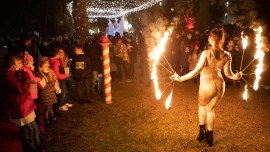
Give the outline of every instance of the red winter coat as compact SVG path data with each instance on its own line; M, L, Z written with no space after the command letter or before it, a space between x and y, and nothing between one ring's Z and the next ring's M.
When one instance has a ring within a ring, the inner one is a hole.
M50 59L50 65L52 69L56 75L57 79L59 80L63 80L67 78L67 77L64 73L63 75L59 69L60 66L64 67L62 66L64 66L64 62L60 62L60 60L58 59Z
M28 67L24 66L23 68L29 75L31 79L31 81L33 81L36 86L35 90L32 91L34 92L30 92L32 99L37 99L38 97L38 86L37 88L38 84L38 83L41 79L40 78L35 76L32 70Z
M4 89L2 90L3 92L3 101L1 101L0 102L3 102L4 107L7 115L8 115L9 119L19 119L23 118L27 116L32 112L33 112L36 107L35 103L31 97L29 90L29 86L31 78L30 77L28 73L23 71L14 71L7 69L2 70L2 71L0 75L1 85Z

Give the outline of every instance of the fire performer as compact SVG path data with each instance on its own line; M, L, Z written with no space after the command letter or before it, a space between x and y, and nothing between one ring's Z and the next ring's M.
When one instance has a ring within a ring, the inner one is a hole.
M198 100L198 107L199 125L200 123L199 130L199 135L196 140L201 141L206 140L209 146L213 146L213 136L214 122L215 116L214 109L223 96L225 91L225 83L221 73L221 69L223 68L225 75L229 78L235 80L239 80L242 76L241 72L234 74L231 70L231 66L232 58L230 53L222 49L224 43L225 35L223 27L216 27L210 31L208 40L212 47L213 48L203 51L200 57L199 61L194 70L190 71L188 74L181 76L175 73L175 74L171 76L172 79L177 81L182 82L195 77L200 73L200 82Z

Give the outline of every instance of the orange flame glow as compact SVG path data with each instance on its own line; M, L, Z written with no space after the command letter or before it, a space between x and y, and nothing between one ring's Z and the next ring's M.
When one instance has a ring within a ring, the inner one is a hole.
M160 99L162 94L159 88L159 86L157 74L157 65L162 54L165 50L165 46L171 32L171 28L169 31L166 31L160 42L159 42L157 46L150 54L151 59L155 60L154 61L152 67L151 78L154 82L155 91L156 95L156 99L158 100Z
M263 43L262 37L261 35L262 31L262 27L257 28L259 29L253 29L257 32L255 41L256 45L256 53L254 57L254 58L258 60L258 64L257 64L255 72L256 76L256 79L255 79L253 88L256 92L258 89L259 85L259 81L261 78L261 76L260 76L263 71L263 64L264 52L262 51Z
M166 100L165 105L167 110L169 110L172 98L173 90L172 90L170 94Z
M243 47L243 50L245 50L248 44L248 37L247 36L243 36L243 32L242 31L241 35Z
M248 96L247 97L248 92L247 85L245 85L245 90L243 94L243 99L246 103Z

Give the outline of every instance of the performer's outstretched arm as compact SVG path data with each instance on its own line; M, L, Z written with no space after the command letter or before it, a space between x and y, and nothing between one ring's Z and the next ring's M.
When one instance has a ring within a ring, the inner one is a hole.
M241 78L242 74L243 73L238 73L234 74L231 69L231 65L232 59L231 54L229 54L229 59L225 65L224 65L223 69L225 76L229 78L230 79L237 80Z
M183 76L179 77L179 75L178 74L174 74L171 78L175 80L180 82L185 81L189 79L191 79L198 75L200 73L204 66L206 62L206 57L205 52L204 50L201 54L200 58L194 70L191 71L187 74Z

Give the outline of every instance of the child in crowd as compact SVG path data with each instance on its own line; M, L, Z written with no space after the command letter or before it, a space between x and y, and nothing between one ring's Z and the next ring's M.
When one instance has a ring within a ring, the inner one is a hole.
M91 63L90 58L85 54L80 45L77 45L74 50L75 54L75 56L73 57L70 69L72 75L75 82L75 85L77 93L77 101L81 104L87 103L91 103L90 97L92 94L92 92L90 86L91 72L92 74Z
M30 88L29 90L32 98L37 105L37 109L35 110L37 117L36 121L37 121L39 128L40 133L43 137L45 129L43 116L44 114L44 110L42 105L40 105L40 104L37 99L38 99L38 85L44 87L45 85L46 84L41 84L39 83L41 79L35 75L33 71L34 71L34 67L33 62L34 64L33 58L30 54L26 53L24 55L24 60L23 65L24 63L23 69L29 74L31 79L30 84Z
M64 49L60 49L58 55L59 53L59 59L62 66L63 66L62 71L62 73L64 69L65 74L69 75L69 78L68 76L66 84L67 90L67 94L66 98L67 104L66 103L67 107L72 107L73 105L72 103L71 105L70 91L69 91L71 87L72 80L70 76L70 69L71 59L69 59L68 55L67 55L65 50Z
M24 152L34 151L29 140L30 138L34 144L36 151L42 151L41 143L39 135L40 135L38 127L35 121L35 117L36 117L34 109L37 108L33 100L29 91L31 78L27 72L23 68L23 60L21 56L13 54L8 54L5 58L3 69L1 72L1 86L3 86L3 101L6 113L11 122L15 123L19 128L19 134L23 149Z
M33 62L34 64L33 58L30 54L26 53L25 55L24 53L23 70L26 71L28 73L31 79L30 84L30 92L32 99L36 100L38 97L38 90L37 85L40 81L41 79L38 77L34 75L34 67Z
M46 57L40 57L38 61L38 71L36 75L42 79L46 82L46 84L43 88L43 86L40 87L39 91L40 96L39 97L39 101L44 107L44 111L45 123L46 125L50 125L50 117L51 119L51 120L56 121L53 110L53 104L57 102L56 93L59 94L61 93L61 90L55 74L51 68L50 70L49 59Z
M114 60L117 66L118 70L118 76L121 81L121 83L124 83L125 81L129 82L130 80L128 78L128 68L129 58L128 54L127 49L121 38L122 37L118 37L117 39L116 37L116 44L114 44L113 49L114 56Z
M58 106L59 110L67 111L69 107L71 107L74 105L67 103L67 86L66 88L67 79L69 76L69 74L67 73L65 73L64 66L65 68L65 63L61 61L59 57L59 53L60 51L63 52L63 49L61 48L54 48L50 53L50 65L52 69L56 75L57 78L60 85L60 88L62 92L57 96Z

